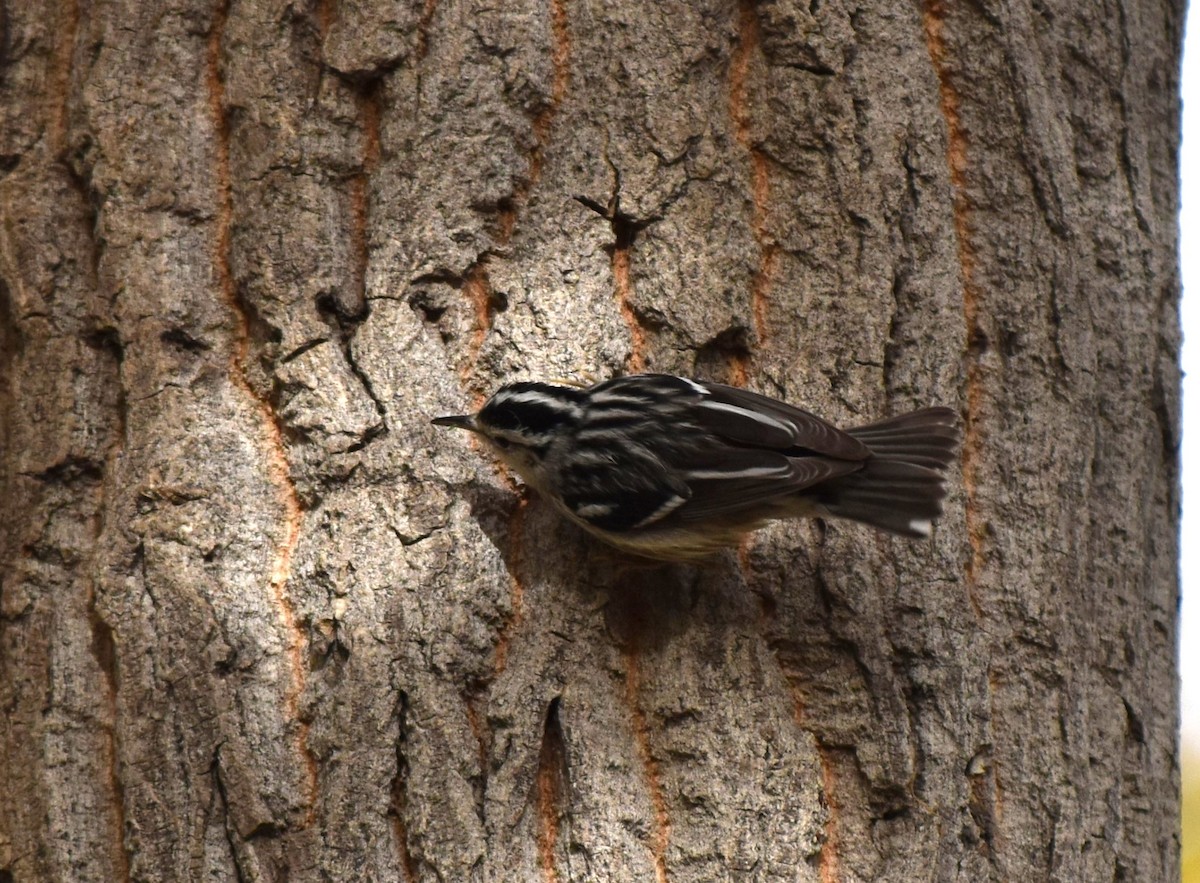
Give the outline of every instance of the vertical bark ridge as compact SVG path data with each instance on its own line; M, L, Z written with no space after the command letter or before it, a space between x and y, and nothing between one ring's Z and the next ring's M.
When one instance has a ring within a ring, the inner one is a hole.
M107 718L102 725L104 736L109 783L112 794L114 813L114 828L113 849L120 881L129 881L131 870L125 835L126 819L124 785L120 771L120 749L118 724L119 708L118 698L119 684L118 649L113 628L103 617L97 606L96 574L100 566L101 545L97 542L88 566L87 605L92 633L92 651L103 677L103 692ZM110 487L114 479L116 463L125 445L125 401L123 391L118 400L116 432L105 458L105 478L101 486L96 531L97 541L106 535L111 502Z
M118 730L118 691L117 646L112 628L97 607L95 574L99 561L99 543L93 546L86 574L86 605L92 637L92 653L102 678L101 688L105 717L101 724L105 766L112 799L113 825L111 852L118 879L128 882L131 871L125 836L126 819L124 786L120 771L120 750ZM59 25L52 63L53 72L52 105L47 124L49 150L53 159L62 163L66 152L75 50L81 18L80 0L70 0L62 5L63 19ZM104 522L108 513L109 491L114 465L123 447L125 430L124 397L122 393L118 398L113 440L105 455L103 479L100 485L97 501L94 542L104 535ZM87 239L91 252L88 263L92 285L96 283L97 246L93 230L89 229ZM97 334L97 347L115 351L119 379L120 343L106 335ZM92 215L87 193L73 174L70 179L81 200L85 218Z
M779 259L779 247L768 230L768 214L771 195L771 173L768 156L755 144L748 86L751 59L761 48L761 34L754 3L750 0L738 0L738 44L732 56L730 67L730 113L736 142L749 154L753 211L751 224L754 237L759 249L759 263L751 282L751 309L758 341L761 346L768 338L767 317L770 291Z
M306 684L303 657L304 632L297 624L293 603L287 592L292 557L297 546L303 522L302 506L293 482L279 417L268 399L256 392L245 371L250 352L250 317L246 306L239 297L231 263L233 205L229 155L230 131L224 100L224 82L221 57L222 41L232 0L218 0L210 29L206 54L206 79L210 112L216 137L214 175L217 189L214 244L214 258L219 289L234 318L233 343L229 367L231 381L247 398L260 417L268 475L276 489L282 511L281 537L276 541L269 581L287 644L291 682L285 692L285 706L297 729L297 745L308 784L306 826L315 818L319 785L317 761L308 746L309 723L301 716L300 700Z
M102 619L95 606L95 580L89 580L87 600L92 628L93 652L102 676L102 687L106 718L101 725L108 778L108 786L112 793L113 825L112 853L119 880L129 881L131 871L125 836L126 819L124 786L120 771L120 748L118 732L118 678L115 643L112 629Z
M968 141L960 116L960 98L948 67L945 34L947 11L943 0L927 0L923 10L923 21L928 52L938 81L942 111L947 127L947 158L953 195L954 226L956 233L962 277L963 314L966 330L966 408L962 455L962 471L965 497L965 517L971 553L965 574L966 588L977 618L982 616L977 587L985 556L984 544L986 528L977 506L979 463L982 447L980 422L984 391L979 350L986 338L980 326L981 293L976 278L977 255L973 239L972 207L967 193Z
M1002 864L1005 845L1003 841L1004 791L1001 775L1002 772L1000 762L993 757L989 760L987 774L991 787L979 789L976 804L981 822L980 827L981 832L986 838L989 854L989 861L998 867L1002 873L1006 870ZM1001 692L1002 685L999 681L999 676L993 669L988 670L986 682L986 692L988 704L989 728L992 721L998 720L997 699ZM976 797L976 793L972 790L972 797Z
M623 653L626 674L625 685L625 699L639 758L643 763L644 781L653 812L649 846L653 858L656 883L666 883L667 879L666 852L670 837L670 818L663 790L658 760L654 757L650 740L650 728L640 704L640 649L636 643L636 638L631 638Z
M532 124L534 143L528 157L529 167L527 177L516 187L500 213L498 220L497 242L502 247L510 242L517 223L519 210L542 177L546 150L550 142L553 124L569 87L571 42L568 16L564 0L550 0L551 31L552 43L550 52L552 67L551 88L548 105L534 116Z
M797 727L810 736L816 751L821 775L821 791L826 812L819 851L818 867L821 883L838 883L840 866L838 847L839 816L841 805L836 796L837 780L834 751L828 748L806 720L806 699L800 686L788 669L776 648L772 646L771 653L789 690L792 702L792 717ZM764 640L769 640L764 633Z
M533 142L527 157L528 167L526 175L518 181L511 192L499 205L492 234L495 250L502 251L511 243L522 209L542 177L545 164L545 155L551 140L553 125L569 87L571 40L565 0L551 0L550 7L552 44L550 50L552 68L551 87L547 105L534 116L531 123ZM474 328L468 344L468 357L464 371L466 378L473 378L480 355L493 322L496 303L488 269L490 254L484 252L464 275L463 290L475 314ZM419 56L423 57L428 37L428 25L433 13L433 0L428 1L423 12ZM481 403L481 391L476 389L477 404Z

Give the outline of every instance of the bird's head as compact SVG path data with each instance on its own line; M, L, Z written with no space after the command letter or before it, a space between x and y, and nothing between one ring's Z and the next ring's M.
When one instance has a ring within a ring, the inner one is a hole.
M490 445L499 459L512 468L528 483L540 488L546 486L543 465L554 443L570 436L582 416L581 400L584 394L576 388L536 382L522 382L501 387L476 414L443 416L432 420L434 425L465 429L478 435Z

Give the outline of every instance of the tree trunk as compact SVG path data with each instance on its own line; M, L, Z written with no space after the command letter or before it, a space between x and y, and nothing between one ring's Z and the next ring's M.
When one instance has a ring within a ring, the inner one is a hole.
M1179 401L1176 236L1181 0L687 2L262 0L0 3L0 483L0 708L0 880L469 880L1154 881L1177 877L1176 634ZM701 567L635 568L511 485L480 449L428 425L514 378L594 377L643 368L744 384L850 425L923 404L958 404L965 426L961 476L931 543L898 541L840 522L777 524Z

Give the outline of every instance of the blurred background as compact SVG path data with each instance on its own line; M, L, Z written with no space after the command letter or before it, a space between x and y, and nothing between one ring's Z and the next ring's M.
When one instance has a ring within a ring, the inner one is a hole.
M1182 274L1184 293L1182 311L1185 342L1183 354L1184 382L1183 485L1183 515L1182 536L1188 540L1181 544L1182 606L1180 640L1182 686L1181 719L1183 743L1182 761L1183 807L1183 883L1200 883L1200 551L1195 540L1200 536L1200 382L1200 277L1200 32L1196 3L1189 6L1182 79L1184 107L1181 164L1182 191L1181 234Z

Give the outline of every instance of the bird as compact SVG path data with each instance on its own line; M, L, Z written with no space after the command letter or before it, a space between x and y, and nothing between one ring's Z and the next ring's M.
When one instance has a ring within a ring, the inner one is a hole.
M807 517L846 518L901 537L929 538L947 491L947 473L960 443L957 412L945 407L930 407L843 430L802 408L738 387L665 374L631 374L583 387L559 382L522 381L503 385L473 414L437 417L433 425L467 430L484 440L498 458L577 526L623 552L660 561L689 561L738 544L743 536L774 520Z

